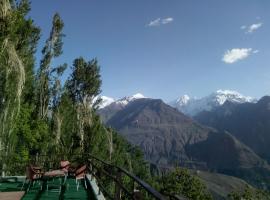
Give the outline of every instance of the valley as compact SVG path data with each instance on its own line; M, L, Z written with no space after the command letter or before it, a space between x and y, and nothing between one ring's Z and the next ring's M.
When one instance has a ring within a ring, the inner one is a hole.
M223 97L223 102L212 108L211 111L204 110L192 118L184 114L177 109L170 106L161 100L157 99L146 98L141 94L134 97L127 97L114 102L103 108L98 111L107 126L114 128L132 144L140 147L143 151L146 159L158 167L173 167L178 166L198 170L202 170L210 172L217 172L242 178L255 186L263 188L269 187L270 169L265 155L269 152L264 150L264 154L253 147L256 145L263 150L263 146L259 139L250 139L251 144L247 142L248 138L245 134L242 138L238 135L239 131L230 128L236 128L235 124L239 123L240 128L245 126L236 119L247 120L243 123L247 123L246 130L258 130L262 137L267 132L261 132L255 125L259 124L254 119L259 119L257 114L256 118L252 112L253 110L260 111L264 113L262 117L265 120L270 119L265 116L267 110L267 106L262 107L263 102L265 104L267 97L263 98L256 103L254 99L250 98L246 99L237 97L231 95L227 98ZM241 113L237 110L235 112L237 116L233 116L233 111L237 108L246 108L250 106L249 113L245 112ZM230 121L235 122L230 126L226 126ZM268 121L264 121L265 128L267 128ZM257 105L262 109L253 108ZM264 138L262 141L267 142ZM219 99L215 97L211 99ZM217 115L214 114L218 111Z

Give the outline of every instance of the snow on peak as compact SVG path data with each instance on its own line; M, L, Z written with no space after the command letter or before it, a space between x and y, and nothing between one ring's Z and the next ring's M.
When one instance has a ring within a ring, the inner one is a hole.
M143 94L139 93L137 93L131 96L133 97L131 98L136 99L145 98Z
M197 114L202 111L209 111L216 107L223 105L226 101L229 101L235 103L255 102L256 101L253 97L245 96L236 91L230 90L217 90L217 91L207 96L198 99L192 98L191 98L187 95L182 96L172 103L171 104L172 106L177 108L180 111L188 115L193 116Z
M116 101L117 104L121 104L125 106L126 105L130 102L135 100L137 99L146 98L145 96L140 93L136 93L138 94L135 94L131 96L127 96Z
M101 96L101 98L100 96L101 102L99 106L99 109L101 109L109 105L114 102L116 101L113 99L113 98L105 96Z
M102 109L108 106L113 103L121 106L122 107L126 106L128 103L137 99L147 98L145 96L140 93L137 93L131 96L128 96L121 98L117 100L114 99L110 97L104 96L98 96L92 101L94 102L98 100L99 99L101 99L101 103L99 105L99 109Z
M217 94L232 95L230 94L237 95L241 95L242 96L239 92L232 90L222 90L220 89L215 92Z
M179 105L185 105L189 102L190 98L189 96L185 94L185 95L182 96L176 100L176 103Z
M253 102L255 100L251 97L247 96L245 96L236 91L230 90L217 90L216 92L209 96L213 97L217 104L222 105L227 101L229 101L237 103Z

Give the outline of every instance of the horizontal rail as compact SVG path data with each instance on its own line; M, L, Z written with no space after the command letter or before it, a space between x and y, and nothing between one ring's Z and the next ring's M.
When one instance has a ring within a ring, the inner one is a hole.
M92 164L92 167L98 168L94 162L93 163L93 159L98 162L110 168L111 169L116 169L118 173L119 172L124 174L127 176L135 182L141 187L150 195L154 198L160 200L165 200L165 197L158 192L154 189L148 184L139 178L132 174L126 170L120 167L113 165L110 164L92 155L90 155L88 156L92 159L89 159L90 164ZM109 172L102 172L108 177L109 177L120 187L130 196L131 192L128 192L126 188L120 183L122 182L118 180L117 177L112 176ZM101 169L100 172L102 171Z
M95 166L93 167L99 170L99 172L101 172L111 179L122 188L125 192L127 194L130 196L132 196L132 195L125 186L121 185L121 184L117 178L112 175L108 172L104 170L100 169L98 169L98 166L97 166L92 163L92 167ZM102 180L96 175L95 175L94 171L89 168L89 167L88 165L88 169L92 176L93 175L97 180Z

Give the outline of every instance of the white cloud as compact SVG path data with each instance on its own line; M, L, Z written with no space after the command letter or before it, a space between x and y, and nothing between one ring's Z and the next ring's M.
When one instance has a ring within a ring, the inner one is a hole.
M248 57L252 52L252 48L233 48L235 49L227 50L223 56L222 61L226 63L231 64L236 62L240 60L242 60Z
M154 26L160 26L161 19L159 18L156 19L152 21L149 21L151 22L147 25L151 27Z
M263 24L264 23L255 23L257 24L253 24L249 26L247 31L248 33L252 33L256 30L260 28Z
M174 19L170 17L162 19L162 24L165 24L172 23Z
M171 17L167 17L169 18L162 18L164 19L158 18L156 19L151 21L146 25L150 27L151 27L163 25L167 24L172 23L174 19Z
M261 23L255 23L248 26L244 25L240 27L242 30L246 30L246 33L252 33L258 29L262 27L263 23L259 22Z

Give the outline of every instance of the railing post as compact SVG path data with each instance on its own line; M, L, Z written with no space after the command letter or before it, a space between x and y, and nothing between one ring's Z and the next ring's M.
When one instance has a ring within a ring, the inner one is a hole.
M88 160L89 164L89 171L91 178L91 182L93 180L94 174L92 163L92 159L91 158Z
M137 183L136 185L134 180L133 183L133 199L136 200L142 200L143 198L141 191L136 187L138 187Z
M120 200L121 198L121 189L120 184L122 184L122 174L120 170L118 168L117 172L116 177L117 182L115 182L115 192L114 199L116 200Z

